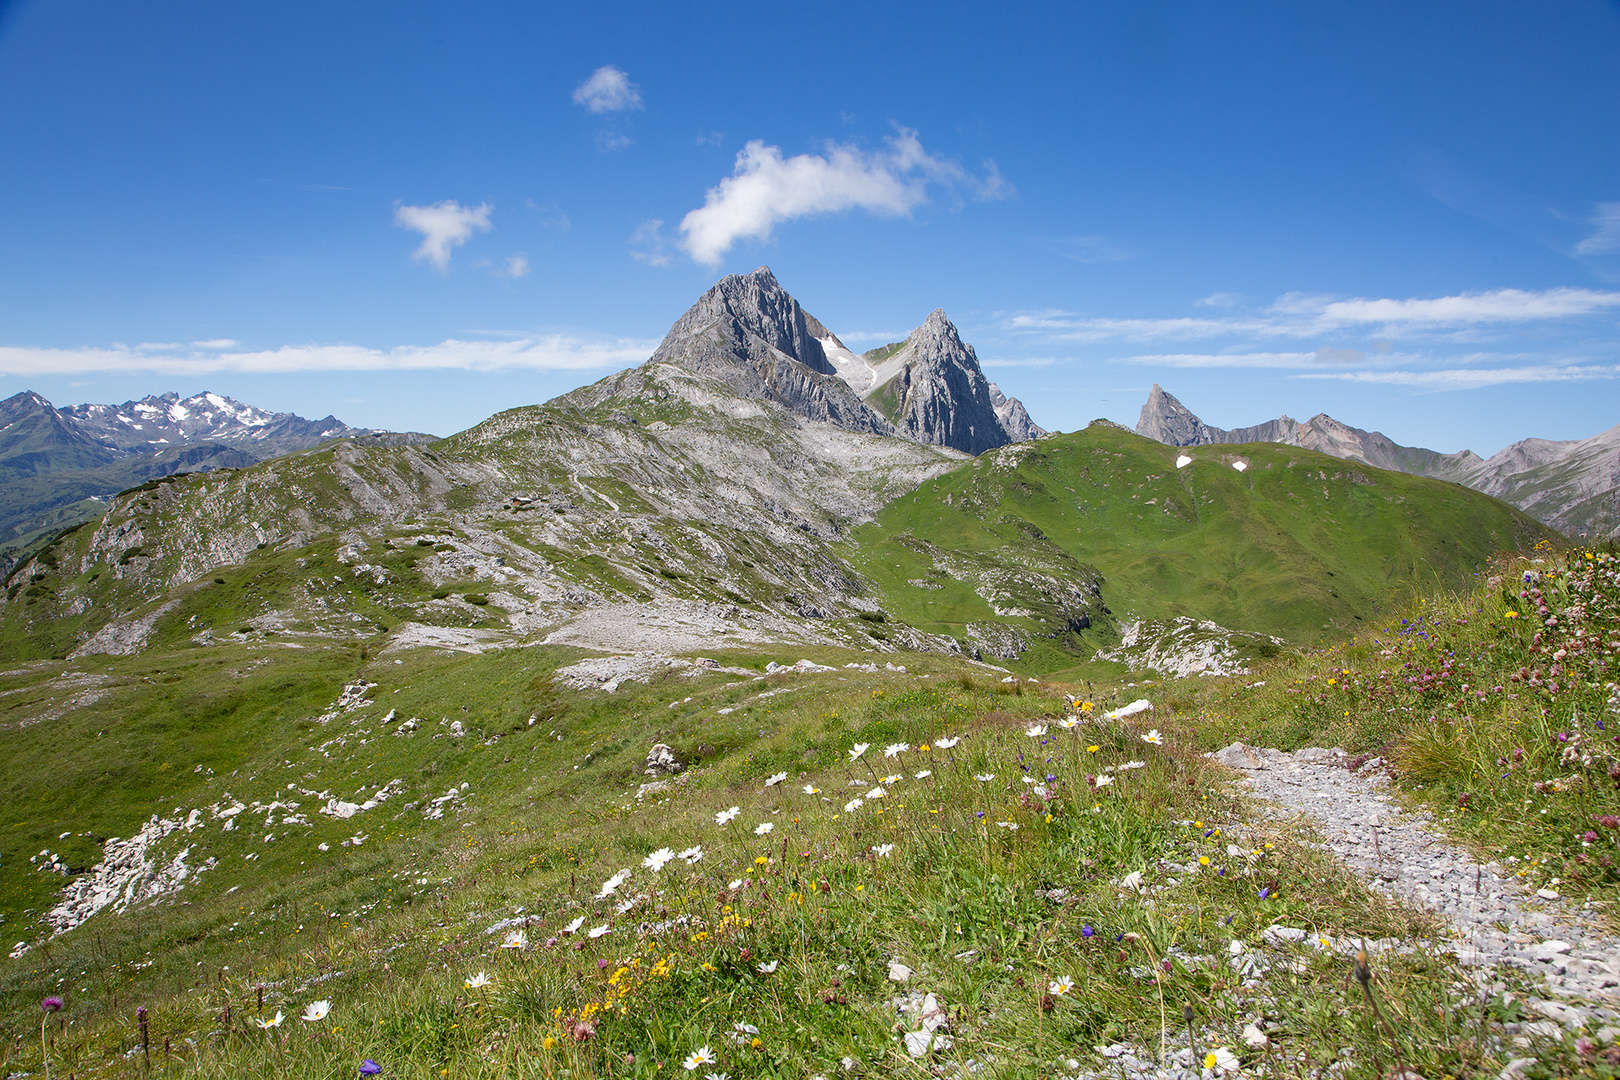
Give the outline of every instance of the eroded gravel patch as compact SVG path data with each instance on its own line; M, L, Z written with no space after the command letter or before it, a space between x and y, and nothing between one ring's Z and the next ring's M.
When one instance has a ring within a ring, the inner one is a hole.
M1234 744L1211 756L1241 773L1243 785L1260 799L1275 805L1268 813L1277 821L1314 824L1324 838L1325 846L1376 890L1407 903L1428 908L1444 918L1453 932L1443 944L1467 965L1509 965L1524 970L1560 1002L1531 1000L1532 1008L1549 1019L1573 1028L1591 1017L1608 1024L1620 1019L1620 941L1604 933L1599 912L1579 907L1570 899L1528 889L1511 869L1498 862L1480 863L1469 851L1439 835L1430 812L1404 813L1386 788L1387 778L1370 768L1350 772L1343 751L1310 747L1291 753Z

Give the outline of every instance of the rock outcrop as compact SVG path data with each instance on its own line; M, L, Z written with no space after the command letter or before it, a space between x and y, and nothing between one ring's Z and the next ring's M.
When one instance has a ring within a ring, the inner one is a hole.
M706 292L672 327L645 366L671 364L720 381L740 398L772 401L807 419L827 421L847 430L884 435L895 435L895 427L862 401L840 377L811 328L822 329L778 283L768 267L761 267L748 275L728 275Z

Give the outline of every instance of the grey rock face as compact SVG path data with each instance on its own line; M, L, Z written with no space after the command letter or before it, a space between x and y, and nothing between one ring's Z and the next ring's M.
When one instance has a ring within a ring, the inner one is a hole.
M740 397L773 401L808 419L828 421L850 431L894 435L894 426L867 406L838 376L810 325L819 326L779 284L766 266L750 274L728 276L716 284L673 325L647 365L672 364L721 381Z
M907 339L901 348L876 365L878 376L865 395L889 416L900 434L922 442L951 447L974 454L1045 433L1035 426L1020 403L1006 398L985 379L974 349L963 341L943 310L936 309Z

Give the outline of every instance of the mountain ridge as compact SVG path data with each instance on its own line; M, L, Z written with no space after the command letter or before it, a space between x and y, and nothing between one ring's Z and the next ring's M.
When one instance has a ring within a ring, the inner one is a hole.
M1449 454L1425 448L1402 446L1379 432L1355 428L1321 412L1304 423L1285 416L1251 427L1224 429L1207 424L1155 382L1140 413L1135 432L1169 446L1186 446L1269 442L1302 447L1381 468L1458 483L1504 500L1567 535L1620 536L1620 425L1584 440L1555 441L1530 438L1514 443L1486 459L1469 450Z

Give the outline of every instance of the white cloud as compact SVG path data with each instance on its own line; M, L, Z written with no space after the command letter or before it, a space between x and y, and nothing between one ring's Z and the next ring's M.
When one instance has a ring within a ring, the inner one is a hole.
M1040 357L1038 358L1003 359L993 359L981 361L981 367L988 368L1005 368L1018 367L1041 368L1047 367L1057 362L1057 358L1049 357Z
M272 350L239 351L234 348L216 349L170 347L40 348L0 346L0 375L25 377L144 372L183 376L228 372L267 374L349 371L387 371L453 369L483 371L520 369L583 370L625 367L647 359L657 342L626 339L588 339L555 334L500 341L472 341L449 339L434 345L398 347L386 350L348 344L283 346Z
M638 86L630 81L627 73L611 65L604 65L578 86L573 93L573 101L585 107L590 113L599 114L630 110L641 109L643 105Z
M1328 301L1313 297L1284 296L1274 305L1273 311L1307 316L1315 329L1371 324L1416 327L1445 327L1547 320L1586 316L1620 308L1620 292L1603 292L1581 288L1564 287L1538 291L1504 289L1427 299L1355 299Z
M1229 292L1217 292L1194 302L1197 306L1226 308L1233 307L1240 303L1243 298L1241 294Z
M1596 316L1620 309L1620 293L1568 287L1536 291L1505 289L1432 298L1342 298L1286 293L1261 314L1221 317L1120 318L1090 317L1051 308L1003 316L1003 328L1067 342L1204 340L1225 337L1302 339L1349 330L1377 331L1389 336L1434 335L1449 331L1452 338L1477 336L1488 328ZM1214 306L1215 296L1199 306Z
M475 230L486 232L491 230L490 215L493 205L485 201L476 207L463 207L455 200L447 200L428 206L396 206L396 224L423 234L423 242L412 255L413 259L430 261L442 272L447 270L452 248L463 244Z
M1605 202L1597 205L1591 223L1597 228L1594 233L1580 242L1575 249L1577 254L1592 255L1620 253L1620 202Z
M507 258L500 273L503 276L514 279L527 276L530 271L530 263L528 257L523 252L516 252Z
M986 179L973 178L956 163L928 155L913 130L901 129L884 151L867 153L854 146L829 144L824 155L804 154L785 159L780 148L754 139L738 154L733 173L707 192L705 205L686 214L679 227L683 246L696 261L713 266L739 239L769 239L776 224L803 217L859 209L890 217L904 216L927 199L928 182L968 188L977 198L1003 198L1011 191L991 162Z
M1484 387L1511 384L1605 380L1620 377L1620 365L1559 365L1485 369L1469 368L1422 371L1403 370L1305 373L1293 377L1304 379L1330 379L1366 384L1395 385L1436 391L1477 389Z
M1158 354L1140 355L1121 358L1123 362L1141 366L1157 366L1177 368L1271 368L1286 369L1319 366L1321 359L1319 352L1234 353L1228 354Z

